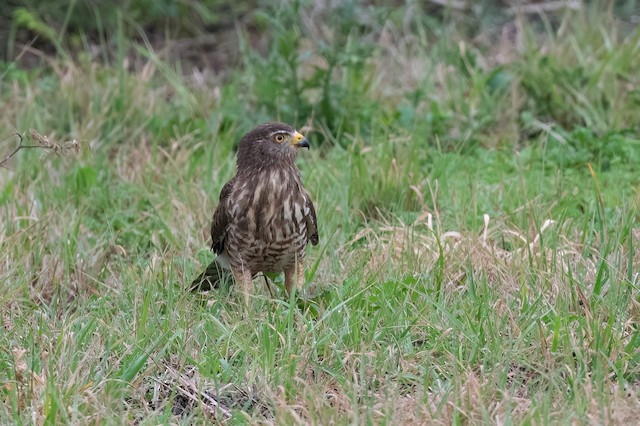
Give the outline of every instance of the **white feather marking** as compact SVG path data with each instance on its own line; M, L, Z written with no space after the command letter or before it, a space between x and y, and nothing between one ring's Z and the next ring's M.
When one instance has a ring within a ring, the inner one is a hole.
M261 181L256 187L254 191L254 201L256 202L258 201L264 186L264 185Z
M273 190L275 190L279 187L280 181L280 173L271 173L269 179L271 185Z
M289 193L286 198L283 204L284 211L284 215L283 218L285 222L290 222L292 218L292 213L290 208L289 207L291 203L290 200L291 200L291 196Z
M299 204L300 203L295 203L295 219L297 222L301 222L304 216L301 208Z
M226 251L216 257L216 261L219 265L225 269L230 269L230 263L229 258L226 252Z
M246 212L247 220L247 221L249 225L249 230L253 232L255 232L256 228L255 213L255 209L251 208Z

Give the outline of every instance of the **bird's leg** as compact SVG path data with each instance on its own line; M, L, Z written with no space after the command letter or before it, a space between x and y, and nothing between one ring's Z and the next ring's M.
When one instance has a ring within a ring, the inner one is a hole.
M285 289L290 296L292 289L295 279L296 289L299 294L303 288L305 278L304 273L304 264L301 259L297 259L292 267L288 268L284 271L285 281Z
M304 264L303 259L299 259L296 263L297 272L296 279L296 283L297 291L299 294L303 290L304 282L305 284Z
M286 290L288 295L290 295L292 289L294 277L294 267L290 267L286 269L285 268L284 273L285 288Z
M250 293L252 289L252 285L253 277L251 272L247 269L242 269L241 271L233 271L234 279L239 286L242 293L244 297L245 307L249 307L249 301Z

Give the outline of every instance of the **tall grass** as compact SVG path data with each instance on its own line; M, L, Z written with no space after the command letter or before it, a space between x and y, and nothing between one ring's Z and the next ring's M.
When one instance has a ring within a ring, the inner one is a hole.
M130 41L124 19L116 42L99 44L108 61L60 43L65 55L40 54L41 64L28 70L15 62L2 63L0 152L9 153L17 144L14 133L35 129L58 145L76 139L82 149L59 156L50 150L21 150L0 171L0 290L0 368L0 423L203 423L207 421L297 423L627 423L638 417L640 229L638 225L640 143L638 105L640 32L624 19L638 12L634 2L625 2L626 15L592 4L533 15L523 12L501 15L410 4L392 8L355 2L339 5L287 2L254 11L251 28L237 23L239 62L222 73L166 58L149 37ZM186 285L211 258L207 230L220 188L234 172L234 148L241 135L260 120L286 120L308 134L314 146L299 159L305 184L316 204L322 243L310 252L306 300L291 300L279 286L273 299L259 277L248 315L233 287L197 296L186 291Z

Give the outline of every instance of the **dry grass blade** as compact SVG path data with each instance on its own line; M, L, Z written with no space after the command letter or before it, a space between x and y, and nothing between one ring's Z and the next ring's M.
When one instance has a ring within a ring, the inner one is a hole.
M468 272L469 265L473 273L486 276L489 283L509 292L520 292L520 278L527 274L531 259L556 265L545 274L552 290L547 297L556 298L559 294L572 291L573 286L567 282L568 273L576 273L587 279L595 278L597 266L592 257L599 255L593 248L585 257L580 244L558 230L557 246L551 247L541 244L543 235L552 227L558 227L557 222L547 218L533 235L528 235L525 231L508 227L499 222L492 226L489 215L484 215L484 225L480 235L459 231L447 231L440 234L433 230L431 213L422 214L412 225L403 224L395 225L385 222L364 228L340 249L344 257L357 263L363 258L367 258L366 271L375 275L385 268L408 269L420 274L433 269L440 258L439 243L443 249L445 269L444 274L449 285L457 285Z
M0 162L0 368L0 424L156 424L213 423L308 424L518 424L527 422L629 424L638 418L640 279L639 181L640 145L638 2L443 0L399 2L391 8L372 1L256 2L160 2L150 15L151 0L115 2L111 8L53 7L75 2L63 0L34 9L7 1L14 32L18 61L0 65L1 128L26 130L2 143ZM303 181L316 202L321 243L308 251L309 300L283 300L283 289L258 283L251 307L245 311L228 286L197 297L185 290L200 265L211 262L209 223L223 185L234 174L236 145L246 129L273 119L304 127L313 147L298 163ZM91 155L61 156L92 148ZM166 41L165 34L188 38Z
M178 392L192 401L199 404L203 409L211 414L211 415L216 416L220 413L226 418L230 418L232 416L231 412L222 406L212 397L205 392L199 389L198 384L193 381L189 376L178 372L170 366L166 366L167 370L170 374L179 384L176 388Z

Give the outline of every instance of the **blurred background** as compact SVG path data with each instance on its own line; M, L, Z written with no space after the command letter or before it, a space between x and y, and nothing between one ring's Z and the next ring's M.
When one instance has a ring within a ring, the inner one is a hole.
M640 416L640 83L640 0L600 1L560 0L281 1L185 0L0 0L0 315L0 424L195 424L199 419L237 424L634 424ZM288 302L283 289L270 298L266 288L258 288L249 316L226 288L197 300L185 288L211 260L209 225L223 184L235 173L234 144L259 121L287 121L309 136L312 148L299 154L298 165L319 217L320 245L309 250L308 282L317 292L304 310Z
M13 70L51 66L51 58L70 59L80 63L92 62L138 73L151 62L161 64L165 77L204 90L201 94L225 103L225 111L212 117L210 112L219 109L196 93L186 107L196 121L199 115L214 119L220 131L236 124L245 129L253 122L276 118L323 131L322 139L339 139L344 134L371 133L373 123L416 127L446 144L458 145L462 134L465 145L494 145L506 138L515 143L527 138L514 129L529 126L536 119L556 123L567 129L579 125L602 131L611 123L605 112L597 108L575 108L569 88L580 89L586 82L589 90L606 85L601 71L590 69L585 55L594 54L637 30L640 4L637 0L603 1L452 0L396 1L315 1L150 0L108 1L71 0L43 1L4 1L0 6L0 56L5 82ZM473 108L448 104L452 97L441 91L445 84L467 91ZM496 124L508 134L486 134ZM639 96L636 87L626 92L637 102ZM631 126L633 121L623 120L620 126ZM571 46L580 46L581 52L571 52Z

